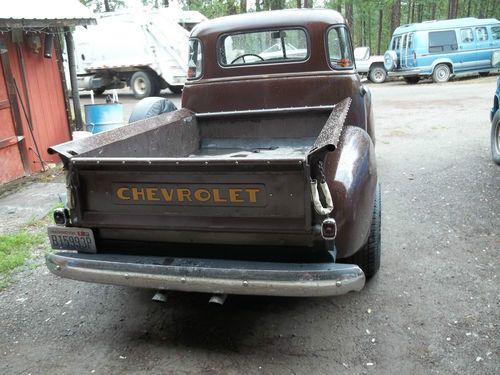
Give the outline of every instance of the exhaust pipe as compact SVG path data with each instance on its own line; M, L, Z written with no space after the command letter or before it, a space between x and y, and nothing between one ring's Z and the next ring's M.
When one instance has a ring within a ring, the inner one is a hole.
M156 302L166 303L167 299L167 298L166 294L162 291L157 291L153 297L152 300Z
M210 298L209 303L212 303L217 304L222 306L226 300L227 298L227 294L215 294Z

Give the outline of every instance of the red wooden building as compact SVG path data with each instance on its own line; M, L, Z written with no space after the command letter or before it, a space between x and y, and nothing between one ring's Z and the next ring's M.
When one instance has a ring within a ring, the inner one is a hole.
M64 82L64 71L61 60L61 52L65 34L70 32L70 27L95 23L92 14L76 0L19 0L8 2L9 6L3 7L0 16L0 184L40 171L44 170L49 163L58 163L57 156L47 154L47 147L70 140L70 110Z

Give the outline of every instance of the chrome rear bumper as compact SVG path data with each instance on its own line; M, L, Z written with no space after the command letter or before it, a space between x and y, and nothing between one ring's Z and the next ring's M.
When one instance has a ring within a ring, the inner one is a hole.
M72 252L58 252L46 255L46 263L50 271L58 276L83 281L153 289L228 294L309 297L341 295L353 291L360 291L365 283L365 275L357 265L334 263L284 263L182 258L101 254L84 254Z

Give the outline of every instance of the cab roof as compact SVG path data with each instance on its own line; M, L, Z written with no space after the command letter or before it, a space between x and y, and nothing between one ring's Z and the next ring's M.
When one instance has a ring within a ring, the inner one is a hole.
M204 37L215 34L240 32L245 30L287 27L294 26L306 26L313 23L336 24L346 24L345 19L339 12L328 9L289 9L287 10L280 10L248 13L223 17L203 22L195 27L191 33L191 37Z

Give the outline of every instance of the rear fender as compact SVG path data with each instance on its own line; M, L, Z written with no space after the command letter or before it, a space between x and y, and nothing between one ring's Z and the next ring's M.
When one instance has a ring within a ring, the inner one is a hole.
M440 58L442 59L437 59L434 61L433 62L431 67L431 71L430 73L434 72L435 67L440 64L445 64L449 66L452 74L454 73L454 67L453 63L450 59L446 58Z
M366 242L369 234L377 180L376 162L373 143L368 133L360 128L352 126L346 126L343 132L337 149L328 155L326 162L327 179L334 203L334 217L337 223L338 234L335 240L338 258L349 257L359 250Z

